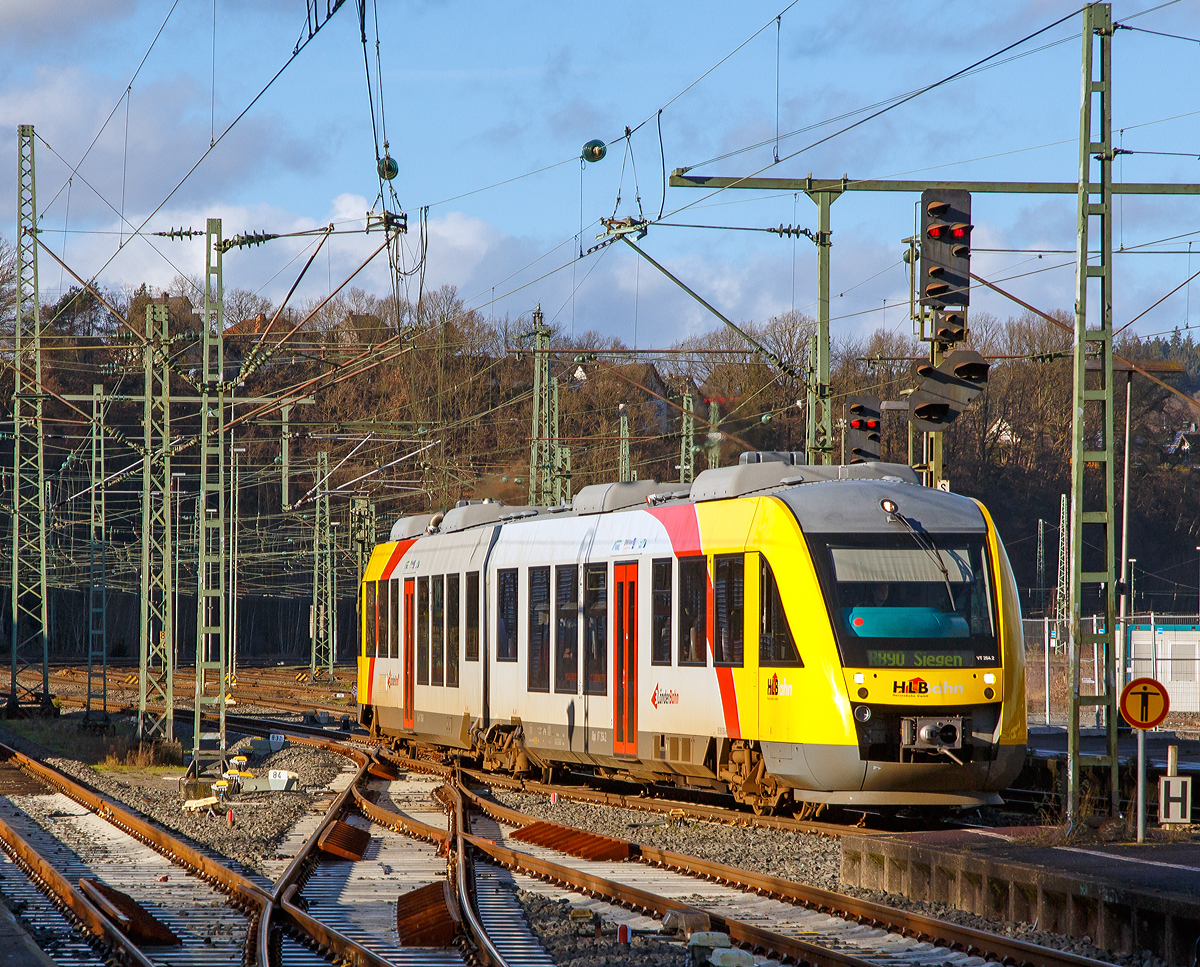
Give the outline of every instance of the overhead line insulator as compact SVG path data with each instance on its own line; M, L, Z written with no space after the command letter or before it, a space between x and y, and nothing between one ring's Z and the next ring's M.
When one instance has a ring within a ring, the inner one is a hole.
M278 234L261 232L245 233L220 241L217 246L219 250L223 254L234 248L257 246L280 237Z

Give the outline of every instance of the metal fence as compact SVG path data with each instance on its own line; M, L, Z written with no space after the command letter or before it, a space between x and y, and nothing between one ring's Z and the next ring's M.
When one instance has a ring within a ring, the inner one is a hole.
M1200 615L1150 614L1128 616L1118 636L1117 666L1119 689L1135 677L1152 677L1164 684L1169 694L1172 713L1200 713ZM1050 619L1025 619L1023 623L1026 653L1027 707L1029 725L1066 725L1067 719L1068 671L1067 625ZM1096 646L1084 645L1080 657L1081 693L1097 694L1103 678L1103 657ZM1081 725L1101 725L1098 708L1093 722L1089 722L1090 709L1081 712ZM1099 618L1084 618L1097 630L1104 630Z

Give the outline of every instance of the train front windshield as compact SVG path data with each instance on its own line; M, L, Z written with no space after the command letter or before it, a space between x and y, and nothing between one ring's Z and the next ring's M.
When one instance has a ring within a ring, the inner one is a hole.
M996 665L999 659L993 612L992 582L983 535L938 535L901 533L861 535L808 535L844 666L857 667L928 669Z

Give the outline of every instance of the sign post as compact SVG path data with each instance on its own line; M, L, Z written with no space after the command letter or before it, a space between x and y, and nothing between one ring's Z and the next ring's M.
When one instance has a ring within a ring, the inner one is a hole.
M1123 717L1137 732L1138 739L1137 784L1137 843L1144 843L1145 821L1145 732L1159 725L1166 717L1169 711L1169 698L1165 687L1154 679L1145 677L1132 680L1125 687L1120 697L1119 708Z

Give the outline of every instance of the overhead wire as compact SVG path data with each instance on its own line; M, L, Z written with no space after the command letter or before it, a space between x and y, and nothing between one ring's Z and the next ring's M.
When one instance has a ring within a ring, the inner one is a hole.
M1034 31L963 68L915 90L830 134L824 136L784 156L777 162L773 161L752 174L736 179L729 185L718 188L696 200L673 210L671 217L743 182L762 173L775 165L791 159L875 119L905 104L918 97L961 77L971 71L1078 15L1080 8Z
M687 166L683 170L687 171L725 160L770 145L773 140L782 141L881 107L894 106L923 92L925 88L916 88L805 126L783 134L774 139L766 139ZM1073 34L996 62L975 68L969 68L953 79L960 79L1013 62L1020 59L1061 45L1077 38L1078 34ZM774 163L785 160L775 156Z
M343 0L336 0L332 10L324 22L319 23L314 30L310 22L308 39L300 38L293 51L282 65L242 110L223 130L185 173L168 193L142 221L132 234L141 238L142 230L179 190L229 133L258 102L298 57L320 30L342 6ZM122 252L129 239L119 245L117 249L91 277L96 278Z
M172 4L146 50L141 60L131 76L125 88L79 160L74 166L68 164L71 176L75 175L96 144L119 107L123 99L127 98L133 84L157 43L180 1L173 0ZM43 215L49 210L66 186L66 182L41 210Z

